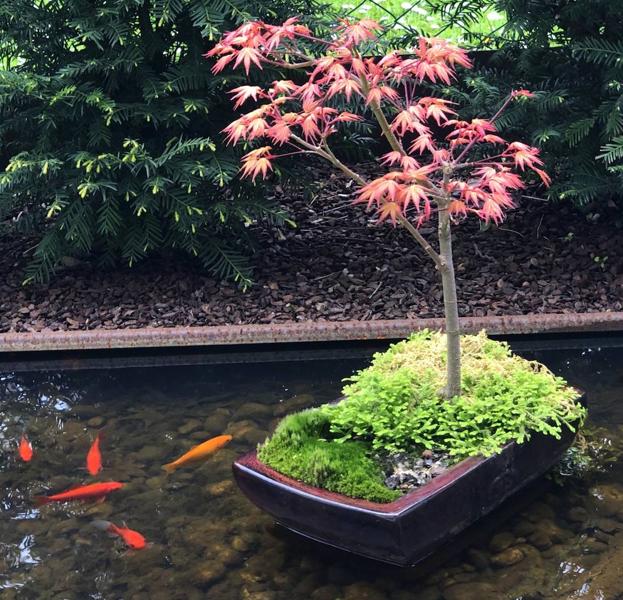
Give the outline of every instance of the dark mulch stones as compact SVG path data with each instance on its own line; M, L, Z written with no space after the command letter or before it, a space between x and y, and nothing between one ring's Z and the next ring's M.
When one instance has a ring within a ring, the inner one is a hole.
M261 232L256 261L255 286L243 295L231 283L216 281L191 263L152 259L132 269L101 271L86 263L62 270L49 286L21 287L25 252L32 247L32 240L5 238L0 241L0 259L5 277L0 283L0 331L23 331L161 327L323 320L422 318L442 316L441 285L426 256L405 232L387 225L378 227L360 206L351 206L352 192L343 179L318 172L323 189L307 202L301 189L289 191L282 201L299 222L296 230L272 228ZM454 244L461 314L475 316L515 314L622 310L623 267L619 250L621 233L605 215L593 223L564 203L556 204L525 198L502 226L482 231L474 218L457 227ZM434 229L425 227L423 233L434 240Z
M385 476L384 482L387 487L394 490L399 490L406 493L427 483L447 470L451 463L450 456L446 453L427 450L420 455L411 453L400 453L377 457Z

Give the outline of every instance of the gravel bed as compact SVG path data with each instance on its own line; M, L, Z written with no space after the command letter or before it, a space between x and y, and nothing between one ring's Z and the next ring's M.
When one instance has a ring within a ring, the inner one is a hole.
M5 276L0 283L0 332L187 326L360 319L424 318L442 316L441 284L428 259L405 232L387 225L377 226L361 206L351 206L352 192L343 178L309 168L310 174L320 182L310 201L299 188L282 192L283 204L299 223L296 229L271 227L259 230L254 287L243 294L231 283L217 281L188 261L152 259L132 269L102 270L84 262L62 270L48 286L22 286L23 267L34 240L6 236L0 240L0 263ZM588 219L565 203L549 203L535 198L521 197L517 208L500 227L481 229L474 218L455 228L454 246L461 315L472 316L605 311L623 309L623 264L618 245L622 237L613 217L603 213L597 220ZM435 232L431 227L423 227L423 234L434 241Z

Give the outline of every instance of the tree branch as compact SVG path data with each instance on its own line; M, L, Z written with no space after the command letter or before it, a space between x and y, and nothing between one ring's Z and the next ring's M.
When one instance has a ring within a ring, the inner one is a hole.
M388 122L380 106L375 102L371 102L370 107L382 131L384 136L394 151L397 151L405 157L406 153L399 140L392 131ZM363 75L360 78L362 90L367 98L370 89L368 82Z
M360 175L341 162L333 153L328 146L325 141L322 147L314 146L293 133L291 139L305 148L314 152L327 160L340 170L356 183L361 186L367 185L367 181ZM433 261L437 269L441 272L445 267L445 263L443 259L406 217L401 215L398 219L399 222L423 249Z

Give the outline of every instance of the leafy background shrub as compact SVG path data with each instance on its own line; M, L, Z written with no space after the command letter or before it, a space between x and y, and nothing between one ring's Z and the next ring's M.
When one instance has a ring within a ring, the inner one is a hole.
M623 113L623 0L457 0L421 0L404 2L378 2L374 0L353 0L349 11L358 16L366 15L380 18L387 24L395 24L385 41L392 46L412 42L421 34L449 37L472 50L477 68L464 86L454 86L450 91L463 106L472 106L462 115L467 118L489 112L493 114L510 89L522 86L537 92L537 99L529 104L516 104L498 122L505 136L514 138L520 136L527 142L542 147L545 162L555 184L546 193L550 200L570 200L580 207L590 207L589 215L596 216L606 205L619 204L623 199Z
M247 226L255 221L282 222L287 217L254 186L245 186L235 178L238 156L221 144L220 128L230 120L230 105L225 101L224 78L212 76L203 54L220 34L252 16L275 22L296 14L310 15L316 25L328 14L324 6L302 1L227 0L113 0L38 2L23 0L0 0L0 225L38 236L26 280L45 281L64 257L93 255L103 264L134 263L155 252L181 252L196 258L215 274L233 277L246 287L252 279L248 258L254 246ZM483 53L476 60L481 66L465 87L451 90L462 103L471 102L472 114L494 111L510 88L520 85L539 91L537 102L516 105L503 118L504 134L541 146L554 183L548 196L591 206L590 215L599 213L603 205L621 202L623 159L623 73L623 0L416 0L398 1L354 0L349 5L329 0L333 7L356 17L373 16L392 26L384 42L399 46L421 34L446 36ZM347 161L365 159L371 131L362 127L338 148Z
M291 14L307 14L319 8L313 3L299 1L219 0L114 0L35 2L28 0L0 0L0 135L2 172L0 176L0 219L18 227L21 232L43 232L27 274L27 280L46 281L64 256L96 255L103 264L113 264L120 259L131 265L162 248L195 256L214 273L233 277L244 286L251 282L247 256L252 246L246 227L255 220L284 221L287 217L254 186L244 186L234 178L239 158L223 146L219 132L231 116L224 92L232 84L210 74L210 64L202 56L221 33L252 17L281 21Z
M509 22L498 44L503 47L491 59L489 68L481 73L494 86L489 89L483 81L481 99L488 94L495 96L497 87L505 88L513 82L522 82L531 89L540 90L539 101L529 110L524 107L517 107L504 116L503 126L527 131L533 143L540 144L554 183L548 194L551 199L570 199L578 204L619 202L623 199L620 160L623 156L623 115L621 111L623 99L623 2L619 0L577 0L571 3L564 0L498 0L495 5L506 13Z

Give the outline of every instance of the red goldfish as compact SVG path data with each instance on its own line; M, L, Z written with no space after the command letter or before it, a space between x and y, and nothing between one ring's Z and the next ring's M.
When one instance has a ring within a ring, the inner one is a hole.
M98 432L88 452L86 459L86 464L87 470L90 475L94 476L98 474L102 469L102 465L100 449L99 445L100 443L100 432Z
M111 492L115 491L123 487L124 483L114 482L97 483L81 486L59 493L49 496L35 496L36 505L39 506L53 502L65 502L79 500L92 500L101 499Z
M102 520L93 521L92 525L113 535L115 535L121 538L130 549L141 549L145 548L147 544L144 536L138 532L126 527L120 527L108 521Z
M25 434L21 438L19 445L18 452L20 457L24 462L28 462L32 459L34 452L31 444Z
M206 441L196 446L174 461L170 463L166 464L162 467L167 473L171 473L181 466L198 462L206 458L228 443L232 439L232 435L221 435Z

